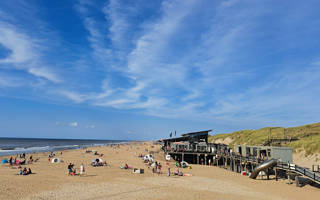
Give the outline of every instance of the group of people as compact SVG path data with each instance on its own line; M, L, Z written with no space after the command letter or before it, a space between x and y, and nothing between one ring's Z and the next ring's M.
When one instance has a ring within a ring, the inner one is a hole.
M8 161L10 165L20 165L29 164L33 162L33 159L32 154L29 158L29 160L26 160L26 156L23 152L23 154L20 154L19 157L24 160L18 160L17 157L12 157L12 155Z
M161 174L162 172L162 167L161 163L156 161L154 162L150 160L149 160L147 164L148 168L152 167L152 172L154 173ZM179 161L176 161L175 165L177 168L177 170L173 172L173 175L176 176L192 176L191 174L187 174L182 172L180 169L180 168L184 167L178 159L177 160ZM167 160L166 164L167 170L168 168L167 175L167 176L171 176L171 170L169 162ZM191 170L191 165L190 168Z
M77 175L76 174L76 167L75 169L74 164L70 163L69 164L67 167L68 171L68 176L72 175L71 176ZM85 168L83 164L81 164L79 169L80 173L79 176L80 174L80 176L84 174L85 170Z
M23 171L21 168L20 171L19 170L18 175L27 175L32 174L31 168L28 169L28 171L26 167L24 167Z
M153 174L154 173L161 174L161 172L162 166L160 162L158 163L156 160L154 163L154 167L152 169Z

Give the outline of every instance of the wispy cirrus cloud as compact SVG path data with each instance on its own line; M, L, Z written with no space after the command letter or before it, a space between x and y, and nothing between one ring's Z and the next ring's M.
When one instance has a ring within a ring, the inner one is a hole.
M0 59L0 64L1 68L9 70L13 68L13 69L22 70L36 77L42 78L55 83L61 82L61 80L55 72L50 68L45 66L46 65L42 57L42 51L46 43L47 42L39 38L35 38L29 34L24 30L16 26L13 19L5 20L9 17L1 17L8 14L1 10L0 17L4 20L0 20L0 33L1 35L0 40L0 44L9 51L7 56Z
M129 110L149 116L189 119L228 125L251 127L261 125L288 124L294 121L306 122L319 114L313 99L318 99L319 53L316 47L320 45L320 41L316 39L320 32L317 12L312 5L317 2L289 4L285 2L276 3L231 0L217 1L176 0L150 1L137 0L132 2L117 0L95 2L80 0L75 3L73 16L67 16L72 19L66 22L70 29L45 19L49 16L42 14L43 21L49 24L49 32L57 26L57 46L50 46L50 37L43 37L47 31L32 32L30 27L15 22L15 18L8 15L0 20L0 32L4 37L0 37L0 43L10 52L0 59L1 69L6 70L12 69L24 72L34 79L41 79L45 84L40 84L46 97L54 100L88 106L115 108L119 110ZM13 79L1 78L0 85L8 88ZM301 12L296 12L296 6L301 5Z
M207 120L227 118L234 121L238 116L242 116L242 121L247 120L241 113L249 113L244 110L252 110L249 116L256 117L254 113L261 112L267 113L267 110L258 110L262 107L277 108L277 103L273 102L271 96L268 104L260 99L269 98L267 94L258 92L269 85L264 82L252 85L255 79L260 76L259 67L252 67L261 61L252 63L250 53L254 53L255 45L261 45L259 41L262 35L257 34L262 18L273 14L277 15L277 9L274 13L266 12L262 5L246 2L247 6L242 5L237 1L224 1L220 4L216 4L214 8L215 13L212 15L212 8L207 8L195 1L182 2L178 1L162 1L159 17L136 24L129 19L138 12L122 12L126 10L132 10L137 8L131 5L127 6L120 1L110 1L102 10L107 19L105 23L109 30L107 37L111 42L107 48L109 52L121 54L120 61L116 59L112 61L111 66L120 66L117 70L121 71L122 75L131 82L130 87L116 88L110 85L109 89L113 91L112 95L99 99L89 98L94 105L114 107L120 109L143 108L147 114L165 117L201 116ZM276 84L285 78L272 76L263 65L260 69L265 71L267 77L272 79L268 92L274 96ZM200 17L200 13L205 14L207 23L193 24L191 19ZM268 44L265 52L278 47ZM137 26L136 33L132 34L132 25ZM200 34L191 29L196 28L202 29ZM289 81L292 87L298 87L297 83ZM179 41L181 36L192 40ZM288 73L287 69L283 68L279 73ZM280 101L285 104L287 98L283 97ZM260 121L267 120L265 115ZM252 104L258 105L253 110ZM179 53L183 47L184 54ZM255 96L262 96L259 98L251 98ZM248 96L251 100L244 100ZM297 95L288 93L293 97ZM102 31L95 28L96 32ZM172 45L178 45L179 49ZM287 87L283 91L291 89ZM264 57L259 58L262 62ZM123 55L127 55L124 59Z

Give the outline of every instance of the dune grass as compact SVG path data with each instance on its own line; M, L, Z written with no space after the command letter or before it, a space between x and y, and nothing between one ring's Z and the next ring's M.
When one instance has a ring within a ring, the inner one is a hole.
M245 130L237 131L230 133L217 134L210 136L209 141L212 141L229 137L232 139L230 146L233 146L237 144L260 145L269 139L270 131L271 129L271 138L284 138L284 134L288 138L292 137L296 137L300 140L296 141L293 141L289 143L282 145L284 146L288 146L292 147L294 151L298 151L305 150L306 156L315 154L316 153L320 153L320 123L313 123L315 124L310 124L302 126L296 127L287 128L277 127L268 127L256 130Z

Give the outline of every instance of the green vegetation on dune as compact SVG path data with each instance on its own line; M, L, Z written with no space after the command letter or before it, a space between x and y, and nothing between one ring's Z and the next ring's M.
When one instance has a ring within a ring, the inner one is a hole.
M320 123L311 124L297 127L286 128L278 127L268 127L256 130L246 130L236 131L232 133L217 134L210 136L209 141L223 140L229 137L232 141L229 146L233 146L236 144L258 145L262 144L269 139L270 131L271 129L271 137L274 139L280 139L285 137L288 138L292 138L296 137L300 140L294 141L289 142L291 143L281 144L284 146L288 146L292 147L294 151L298 151L303 150L305 151L306 155L311 155L316 153L320 153Z

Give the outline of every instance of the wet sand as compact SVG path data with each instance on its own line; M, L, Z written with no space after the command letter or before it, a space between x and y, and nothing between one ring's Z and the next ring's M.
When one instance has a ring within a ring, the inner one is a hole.
M187 177L167 176L167 168L165 165L163 153L159 151L159 146L152 147L149 143L141 144L121 146L119 150L108 146L104 147L94 148L105 155L101 158L108 162L111 166L95 167L90 166L91 161L98 157L90 153L86 153L83 149L64 151L62 155L55 156L65 161L61 163L48 163L48 153L33 154L34 158L41 158L38 162L25 166L31 168L35 174L24 176L16 175L19 169L11 169L8 164L0 165L0 199L108 199L112 200L123 199L148 199L152 200L165 199L181 199L185 200L204 199L223 199L230 200L234 199L241 200L250 199L254 200L301 199L319 199L320 195L320 189L308 185L298 189L294 184L289 185L287 180L279 180L281 181L259 179L253 180L241 175L218 167L210 166L192 165L192 169L183 169L182 172L192 174L192 177ZM159 175L151 172L138 156L141 153L146 155L145 149L160 153L155 153L155 159L161 163L163 167L163 173ZM85 164L86 172L85 176L67 176L67 166L71 161L78 170L81 163ZM130 170L119 169L126 163L137 168L144 168L145 174L135 174ZM170 161L171 172L175 171L174 163Z

